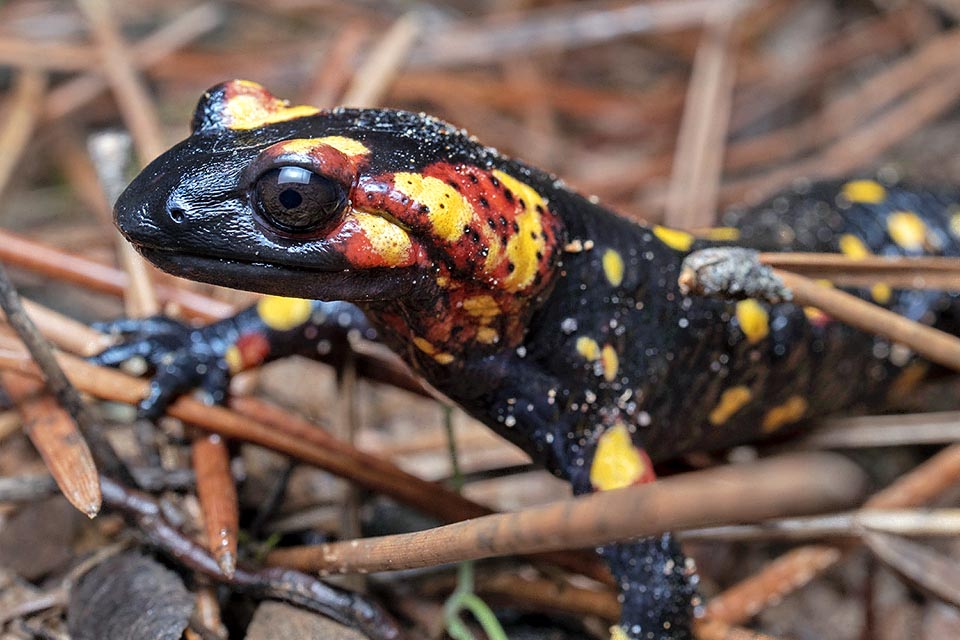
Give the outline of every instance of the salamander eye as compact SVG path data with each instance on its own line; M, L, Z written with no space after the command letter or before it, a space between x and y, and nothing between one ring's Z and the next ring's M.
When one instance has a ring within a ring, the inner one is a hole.
M336 220L346 207L348 202L346 190L338 182L298 166L285 166L265 172L256 181L253 192L253 202L259 213L271 224L282 230L296 232L310 231Z

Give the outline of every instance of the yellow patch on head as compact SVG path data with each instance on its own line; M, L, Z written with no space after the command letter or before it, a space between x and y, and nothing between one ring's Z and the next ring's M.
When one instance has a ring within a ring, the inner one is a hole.
M577 338L576 345L576 351L588 361L596 361L600 356L600 350L599 346L595 340L589 337L583 336Z
M525 288L533 282L539 268L538 252L543 252L545 244L541 234L543 230L541 216L536 207L546 208L546 203L541 195L531 187L508 174L495 169L492 174L524 204L524 209L514 218L519 230L509 237L506 248L507 258L514 265L514 269L503 281L503 286L510 291L516 291Z
M742 332L744 333L750 343L757 343L766 337L769 332L768 314L765 308L758 302L752 299L747 299L737 303L735 314Z
M298 154L309 154L312 150L318 146L325 145L333 148L350 157L361 155L365 155L369 153L369 149L359 141L349 138L341 136L329 136L320 138L305 138L288 140L280 144L283 152Z
M329 136L318 139L319 143L327 145L336 149L345 155L350 157L369 154L369 149L360 141L350 138L342 136Z
M841 193L846 199L852 202L871 204L877 204L883 202L886 197L886 189L878 182L871 180L857 180L848 182L842 186Z
M286 101L276 99L266 103L262 95L239 94L228 98L225 107L225 122L230 129L237 130L247 130L261 127L270 124L292 120L298 118L317 114L320 110L314 107L303 105L290 107ZM249 83L260 89L255 83Z
M310 300L272 296L267 296L260 299L257 305L257 311L260 318L271 329L282 331L290 330L302 324L308 320L312 312L312 304Z
M479 318L483 321L489 322L493 318L499 315L502 312L495 298L489 295L484 294L465 298L462 304L464 311L473 317Z
M602 259L602 264L605 275L610 284L616 287L622 283L624 272L624 262L619 252L613 249L607 249L604 253Z
M660 225L655 225L652 230L654 234L659 240L672 249L679 251L688 251L691 247L695 239L693 235L687 232L679 230L667 228Z
M356 222L369 242L372 250L388 266L408 266L413 259L413 246L410 238L406 231L388 220L379 216L360 211L353 211L350 215Z
M427 215L430 224L437 237L448 242L454 242L463 236L465 227L473 220L475 213L470 203L457 191L440 179L415 173L402 172L394 174L394 183L396 190L429 209Z
M616 350L609 344L605 344L601 351L600 357L602 366L604 379L608 382L612 382L616 377L619 371L619 359Z
M224 359L231 374L235 374L243 370L243 360L242 355L239 349L236 345L231 345L224 354Z
M590 482L597 490L610 490L629 486L639 481L649 470L639 450L633 443L628 429L624 424L618 423L613 427L608 429L600 436L590 470Z
M717 404L709 414L708 419L711 424L715 426L719 426L727 422L727 420L747 404L752 398L752 392L748 387L740 385L726 389L722 394Z
M887 283L877 283L871 287L871 296L876 303L883 305L885 305L889 303L892 297L892 289Z
M764 415L761 426L765 433L770 433L775 431L785 425L799 421L807 411L808 405L807 401L801 396L797 395L792 395L784 403L771 409Z
M849 258L857 260L864 259L871 255L871 252L860 238L851 234L842 234L839 240L839 247L842 253Z
M895 243L906 250L919 250L923 248L927 235L927 226L916 213L904 211L891 213L887 220L887 231Z

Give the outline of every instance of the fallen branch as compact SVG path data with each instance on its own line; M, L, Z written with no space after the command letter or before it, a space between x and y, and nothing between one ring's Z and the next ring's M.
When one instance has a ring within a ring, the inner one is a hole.
M660 534L666 531L730 520L731 505L737 505L737 521L756 521L777 515L828 509L857 500L864 486L864 473L845 459L829 454L796 454L745 465L735 465L671 477L652 483L595 493L513 513L496 514L420 532L277 550L267 556L268 564L297 566L324 574L387 571L424 567L465 560L543 551L597 546L630 538Z

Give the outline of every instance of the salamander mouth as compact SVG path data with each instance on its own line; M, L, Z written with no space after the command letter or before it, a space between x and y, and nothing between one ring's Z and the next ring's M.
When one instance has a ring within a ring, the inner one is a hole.
M395 299L409 294L414 287L416 280L414 267L391 269L352 269L348 267L332 270L330 265L315 267L256 261L246 261L212 255L191 254L178 250L136 245L137 249L145 258L165 272L188 279L226 287L282 296L323 300L340 300L356 302Z

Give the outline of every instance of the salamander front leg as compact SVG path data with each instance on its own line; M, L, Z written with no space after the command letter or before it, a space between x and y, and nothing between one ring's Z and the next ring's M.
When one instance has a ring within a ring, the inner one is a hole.
M344 302L323 302L266 296L257 304L232 317L199 328L169 318L125 319L98 325L99 330L122 334L124 340L90 359L94 364L116 366L135 356L144 356L154 373L149 394L139 405L141 415L150 419L159 416L172 401L192 388L200 387L210 402L221 402L225 399L230 376L271 360L294 354L317 355L318 350L329 349L332 342L345 340L349 331L359 331L365 338L376 339L376 333L358 308Z
M568 480L576 494L615 489L655 480L652 462L644 450L635 443L630 429L621 422L591 429L569 424L573 413L562 410L554 399L560 386L558 381L515 358L501 369L484 372L489 376L503 375L507 379L500 390L484 401L494 408L495 424L503 425L498 431L532 453L555 474ZM691 640L697 578L692 565L671 535L665 535L607 545L598 550L610 568L621 591L622 610L620 623L611 629L611 640Z
M692 637L691 626L697 578L692 566L671 534L603 546L599 551L606 561L620 588L622 607L620 625L613 628L612 639L617 640L624 638L650 640L685 640ZM603 429L587 449L585 456L591 462L581 468L590 469L576 475L573 479L578 492L610 490L656 480L652 463L646 452L635 443L629 429L621 422Z

